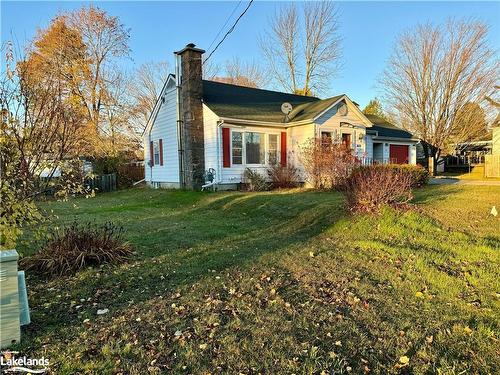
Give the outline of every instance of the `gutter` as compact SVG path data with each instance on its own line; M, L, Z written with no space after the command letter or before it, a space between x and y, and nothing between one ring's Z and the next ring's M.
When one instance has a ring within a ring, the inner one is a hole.
M395 141L412 142L418 143L421 140L414 138L407 138L391 137L377 136L372 139L374 140L391 141L391 140Z
M292 126L307 125L313 123L311 119L303 120L295 122L282 123L250 120L239 119L233 118L224 117L220 117L220 120L226 123L238 125L248 125L263 126L281 128L287 128Z

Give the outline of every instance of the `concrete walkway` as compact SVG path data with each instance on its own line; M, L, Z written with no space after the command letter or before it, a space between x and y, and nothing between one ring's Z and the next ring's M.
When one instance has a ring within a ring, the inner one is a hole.
M484 186L500 186L500 180L469 180L454 178L432 178L429 180L429 184L434 185L463 185Z

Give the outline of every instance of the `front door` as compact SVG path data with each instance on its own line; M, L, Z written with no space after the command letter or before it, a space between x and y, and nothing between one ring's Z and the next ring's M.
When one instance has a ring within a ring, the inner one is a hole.
M351 147L351 134L345 133L343 133L342 136L342 143L346 148L350 149Z
M402 164L408 164L409 160L409 146L407 145L395 145L391 144L390 147L390 161L391 163Z

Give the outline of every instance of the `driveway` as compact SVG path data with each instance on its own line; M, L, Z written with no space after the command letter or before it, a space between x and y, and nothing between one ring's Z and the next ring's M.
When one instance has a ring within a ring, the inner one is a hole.
M496 180L467 180L455 178L432 178L429 180L429 184L434 185L464 185L485 186L500 186L500 181Z

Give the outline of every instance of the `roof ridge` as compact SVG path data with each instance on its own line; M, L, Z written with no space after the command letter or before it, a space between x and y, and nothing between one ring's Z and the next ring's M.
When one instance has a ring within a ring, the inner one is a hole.
M320 100L324 100L315 96L310 96L291 93L280 91L265 89L251 87L234 84L216 81L204 79L202 81L216 84L228 86L232 86L245 89L259 91L264 91L277 94L288 95L293 96L299 98L310 98Z

